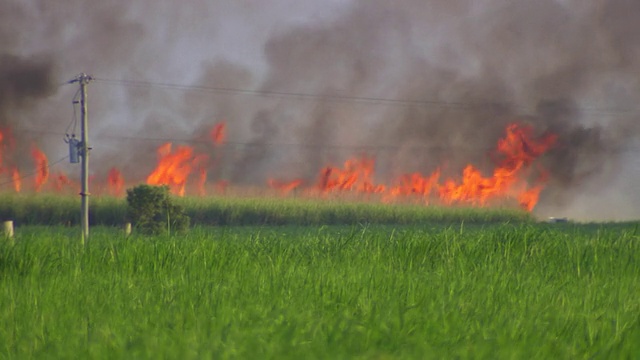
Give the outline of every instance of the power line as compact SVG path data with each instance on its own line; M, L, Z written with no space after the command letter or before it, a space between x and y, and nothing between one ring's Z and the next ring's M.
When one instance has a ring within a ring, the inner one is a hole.
M398 149L402 147L401 145L358 145L336 144L313 144L291 143L263 142L250 142L228 141L223 144L216 146L228 148L230 146L250 148L261 147L292 147L318 149L368 149L373 151L382 150ZM128 136L124 136L103 134L99 137L103 139L124 140L131 141L168 142L182 144L211 144L210 140L176 138L159 138ZM56 136L65 135L59 132L41 129L32 129L20 128L12 131L19 133L35 133ZM424 149L451 148L459 148L462 146L426 145L413 145L408 148ZM464 148L473 149L485 149L485 147L480 147L464 146Z
M332 102L346 102L365 103L373 105L418 106L433 106L457 109L476 109L480 107L500 107L507 106L513 108L526 109L524 107L505 102L461 102L430 100L414 100L351 96L345 95L329 95L295 92L289 92L262 90L255 90L235 88L218 87L195 85L189 85L146 81L128 80L117 80L101 78L94 78L95 81L114 85L118 85L130 87L143 87L160 88L173 90L203 92L266 97L287 98L291 98L301 100L318 100Z
M291 92L234 88L199 85L192 85L134 80L121 80L102 78L94 78L95 82L130 87L160 88L170 90L228 94L233 95L284 98L306 101L346 102L351 103L363 103L371 105L417 107L434 107L465 111L471 110L498 108L507 108L530 112L535 112L533 108L515 104L514 102L486 101L470 102L434 100L418 100L396 99L376 97L366 97L343 95L331 95L296 92ZM605 108L593 107L559 106L559 109L571 110L598 115L619 115L640 114L640 109L632 108Z
M3 187L7 185L14 184L16 180L21 180L26 179L35 175L39 172L38 171L35 171L22 175L16 179L12 179L11 181L3 182L5 183L0 183L0 187ZM49 169L67 159L69 157L68 155L54 162L47 165L46 168Z
M402 145L394 145L390 144L384 145L360 145L338 144L289 143L267 142L252 142L228 141L223 144L216 146L224 148L234 147L255 148L294 147L298 148L321 149L352 149L376 151L385 150L394 150L402 148ZM211 140L175 138L156 138L148 137L126 136L104 134L99 137L105 139L133 141L147 141L151 142L164 143L168 142L180 144L203 144L207 145L211 144ZM426 150L459 148L470 149L490 150L494 147L456 146L436 145L412 145L405 148ZM35 129L19 128L12 131L19 133L35 133L56 136L65 135L59 132L41 129Z
M431 150L463 149L468 150L494 150L493 146L451 145L410 145L410 146L390 144L382 145L364 145L330 144L294 143L262 142L252 142L228 141L223 144L218 146L228 150L231 146L235 147L254 148L283 148L288 147L314 149L316 150L331 149L370 151L391 151L400 149ZM202 144L211 144L211 140L176 138L163 138L131 136L111 135L107 134L105 135L100 135L100 139L108 139L128 141L144 141L160 143L164 143L169 142L179 144L191 144L195 145ZM20 128L12 130L17 133L35 133L56 136L64 135L64 133L49 130L39 129ZM610 151L619 152L640 151L640 144L635 145L627 145L607 148Z

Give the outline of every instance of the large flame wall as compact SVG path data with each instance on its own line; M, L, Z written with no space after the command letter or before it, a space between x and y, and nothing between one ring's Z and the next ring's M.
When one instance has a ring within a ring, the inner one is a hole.
M342 167L329 165L319 169L315 180L295 179L291 180L271 178L264 184L285 196L294 192L306 196L322 196L327 194L357 196L368 198L372 195L384 202L415 200L425 204L485 206L514 203L529 211L533 210L548 177L545 169L537 162L556 142L558 136L548 133L536 137L532 126L513 123L508 125L502 138L498 139L495 150L495 167L491 173L485 174L472 164L466 165L458 177L443 178L439 168L427 173L416 172L402 175L390 184L376 182L375 159L364 154L346 160ZM218 123L209 131L210 147L208 152L199 152L193 147L184 145L176 146L169 141L157 148L157 164L145 179L127 179L117 167L111 167L105 180L92 178L93 185L100 192L114 196L123 196L125 184L135 184L143 181L152 185L168 185L174 194L181 196L187 194L188 186L193 186L192 194L205 197L208 173L217 171L214 167L217 152L226 139L226 123ZM13 191L23 192L23 181L29 179L31 183L30 192L53 191L61 192L78 189L78 185L62 173L50 174L48 157L33 143L31 153L33 168L29 177L20 176L28 170L19 168L12 163L14 140L9 129L0 131L0 176L13 183Z

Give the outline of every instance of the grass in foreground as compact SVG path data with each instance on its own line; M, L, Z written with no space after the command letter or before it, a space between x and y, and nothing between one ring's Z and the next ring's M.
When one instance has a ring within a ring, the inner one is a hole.
M406 359L413 358L631 358L640 353L640 238L633 227L602 228L524 224L466 227L238 227L196 228L185 238L125 238L110 228L95 229L88 250L78 245L77 229L28 227L19 229L16 246L0 245L0 356L4 358L52 357L57 358L328 358Z

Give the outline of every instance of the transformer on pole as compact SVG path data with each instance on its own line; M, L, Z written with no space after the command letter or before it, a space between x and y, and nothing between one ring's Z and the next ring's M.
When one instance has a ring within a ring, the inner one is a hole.
M79 158L80 156L80 141L73 135L73 136L68 138L66 141L68 143L69 147L69 157L70 163L75 164L80 162Z

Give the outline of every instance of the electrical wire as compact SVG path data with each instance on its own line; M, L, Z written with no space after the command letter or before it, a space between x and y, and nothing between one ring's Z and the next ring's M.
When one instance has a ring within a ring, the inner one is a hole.
M375 151L392 150L398 149L402 147L401 145L357 145L335 144L315 144L293 143L284 143L268 142L264 143L231 141L227 141L223 145L217 145L223 148L235 147L254 148L258 147L275 148L279 147L284 148L305 148L317 150L320 149L351 149ZM158 138L110 135L100 135L100 139L108 139L128 141L144 141L160 143L165 143L169 142L179 144L211 144L210 140L175 138ZM14 130L14 132L33 133L57 136L61 135L61 133L53 131L41 129L34 129L20 128ZM446 149L455 148L452 146L447 147L440 145L414 145L410 148L425 150ZM456 148L472 149L489 150L489 148L468 146L457 146Z
M232 147L239 148L245 148L249 149L254 148L303 148L317 150L348 150L378 152L383 151L396 151L404 147L401 145L357 145L335 144L317 144L295 143L280 143L274 142L260 143L252 142L228 141L223 144L218 146L227 151L235 151ZM192 144L190 145L207 144L211 144L210 140L175 138L160 138L129 136L108 135L100 135L100 139L108 139L124 141L145 141L159 143ZM466 145L414 145L416 144L404 148L419 151L431 151L457 149L460 150L479 150L489 151L495 148L489 147ZM20 128L12 130L15 132L34 133L55 136L63 135L62 133L43 129L37 129ZM636 152L640 151L640 144L635 145L626 145L608 148L603 151L622 152Z
M77 98L80 93L81 89L78 89L75 94L72 100L73 116L71 121L65 130L65 142L68 142L68 138L75 137L75 133L77 126L78 119L77 118L77 109L76 111ZM73 128L70 137L69 131L70 127L73 126Z
M512 108L526 109L524 107L505 102L460 102L428 100L417 100L395 99L372 97L364 97L341 95L327 95L297 92L288 92L219 87L166 83L146 81L128 80L117 80L102 78L93 78L95 82L130 87L142 87L159 88L171 90L190 91L210 93L219 93L235 95L240 95L281 98L289 98L308 101L313 100L332 102L344 102L363 103L375 105L416 106L433 106L454 109L476 109L482 107L497 107L508 106Z
M45 168L50 169L54 166L69 158L68 154L67 156L64 157L52 163L49 163ZM26 179L35 175L39 172L38 171L35 171L22 175L17 179L20 180ZM4 187L5 186L14 184L14 183L16 179L12 179L11 181L3 182L5 183L0 183L0 187Z
M101 83L131 87L143 87L160 88L172 90L220 93L227 93L237 95L264 96L269 97L284 97L305 100L361 102L375 104L407 106L435 106L459 109L476 109L481 106L489 107L498 106L507 106L514 108L514 104L497 102L473 103L437 101L423 100L408 100L366 97L330 95L323 95L304 93L265 91L231 88L189 85L155 82L149 81L121 80L93 77L92 80ZM227 148L231 146L248 148L257 147L288 147L307 148L316 150L321 149L348 149L362 151L391 151L401 149L401 145L352 145L318 144L275 143L234 142L228 142L223 146ZM163 142L194 144L210 143L206 140L170 138L159 138L111 135L102 135L101 138L120 140ZM65 130L64 134L50 130L38 129L13 129L17 132L24 132L66 136L65 143L69 140L69 130L72 126L74 136L78 121L76 105L80 89L78 89L73 98L73 118ZM592 108L582 108L581 111L604 113L623 114L635 113L639 110L632 109L612 110ZM450 149L454 146L428 145L422 146L412 146L411 149L424 150ZM609 150L620 152L640 150L640 146L627 146ZM456 146L455 148L490 150L484 147ZM64 84L73 83L71 81Z
M296 100L312 101L363 103L372 105L418 107L433 107L464 111L471 110L498 108L506 108L535 113L535 109L510 102L488 101L469 102L433 100L414 100L351 96L345 95L327 95L297 92L290 92L220 87L197 85L192 85L134 80L121 80L93 77L94 82L129 87L135 87L158 88L170 90L202 92L207 93L218 93L236 95L283 98L288 98ZM619 115L640 114L640 109L632 108L623 108L615 109L609 108L565 106L563 109L598 115Z

